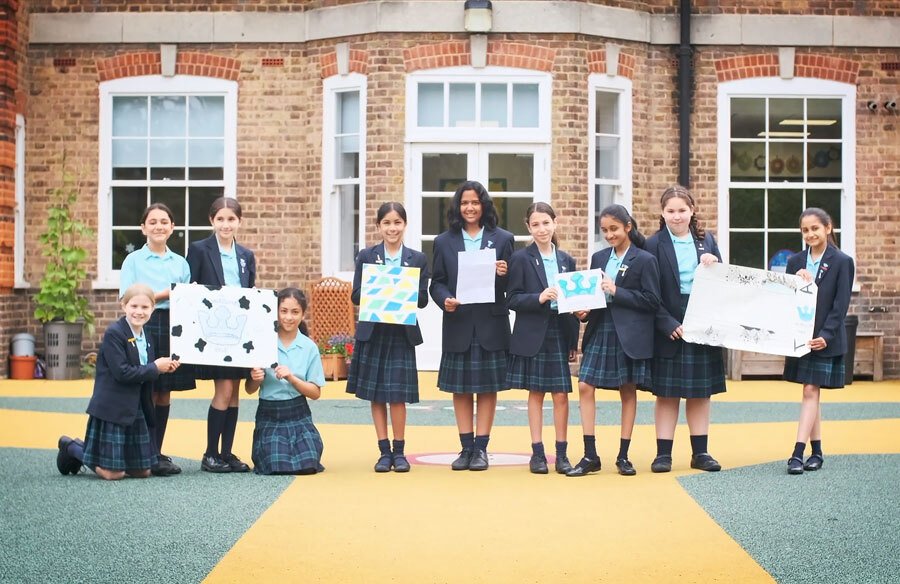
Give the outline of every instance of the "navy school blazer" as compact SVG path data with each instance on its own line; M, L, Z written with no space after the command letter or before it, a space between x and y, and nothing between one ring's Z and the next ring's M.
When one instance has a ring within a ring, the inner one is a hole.
M186 259L190 269L192 282L209 286L221 287L225 285L221 256L215 234L209 237L190 244L187 254ZM252 251L245 247L240 245L235 240L234 247L238 263L241 286L249 289L255 286L256 268L255 256Z
M545 338L550 318L555 315L550 306L550 300L542 305L539 301L539 295L549 286L541 257L536 244L533 243L524 249L514 252L511 258L508 271L507 306L516 312L515 324L510 344L510 353L526 357L533 357L539 352ZM567 351L574 350L577 346L579 322L572 313L559 314L560 331L563 336ZM556 254L560 273L576 271L575 262L571 256L557 248Z
M619 272L612 276L617 289L612 301L607 304L617 335L625 353L632 359L648 359L653 357L654 335L654 320L660 304L659 272L656 257L632 244L626 253ZM590 311L582 344L583 352L595 332L602 315L602 308ZM589 269L604 269L612 253L612 247L593 253Z
M128 341L133 337L133 333L125 318L122 317L109 326L105 332L98 354L93 393L88 405L86 412L98 419L124 426L130 426L141 410L149 427L154 426L154 412L152 400L152 383L159 377L160 373L153 361L156 357L148 336L145 335L148 341L148 365L141 365L136 343Z
M682 324L684 317L681 306L680 279L678 264L673 242L665 226L646 241L644 249L657 258L660 278L660 305L655 318L656 335L654 341L654 355L658 357L670 358L674 356L683 340L679 339L673 341L670 337L671 333ZM705 253L710 253L716 256L721 263L721 255L712 233L706 232L702 239L694 238L698 260Z
M384 264L385 254L383 242L361 250L356 257L352 293L351 298L353 303L358 306L361 298L361 284L363 264ZM425 255L404 245L402 249L401 265L405 267L416 267L420 268L418 307L423 308L427 305L428 301L427 287L429 275L427 267L427 259ZM362 342L369 341L374 330L376 323L365 321L357 321L355 339ZM413 347L422 343L423 339L418 322L413 326L404 326L408 344Z
M455 298L458 274L458 253L466 250L461 230L443 232L434 241L433 275L430 287L430 296L443 312L442 347L444 352L464 352L469 349L473 336L477 338L480 345L488 351L508 350L510 338L509 312L505 304L508 276L495 276L495 300L493 304L459 305L454 312L445 312L444 301L449 298ZM490 229L485 226L480 249L495 248L498 260L505 260L508 264L513 252L514 234L500 228Z
M844 320L848 312L852 285L856 268L852 259L830 243L821 257L819 271L813 277L818 288L813 338L822 337L826 342L826 347L820 351L815 351L811 354L827 357L835 357L845 354L847 350L847 341ZM786 270L787 274L795 274L806 266L809 249L789 257Z

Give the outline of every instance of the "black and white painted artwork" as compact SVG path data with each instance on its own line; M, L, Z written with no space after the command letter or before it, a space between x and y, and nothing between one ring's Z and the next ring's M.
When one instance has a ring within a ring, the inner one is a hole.
M808 283L798 276L734 265L714 264L697 268L683 325L684 340L695 343L770 354L799 357L811 351L806 343L812 339L817 293L815 283Z
M270 367L277 363L277 298L273 290L227 286L216 288L195 284L174 284L170 296L170 345L172 356L185 363L237 367Z

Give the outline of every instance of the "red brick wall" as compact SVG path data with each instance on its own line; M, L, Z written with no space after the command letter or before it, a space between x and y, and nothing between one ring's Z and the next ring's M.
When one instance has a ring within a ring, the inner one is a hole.
M16 93L18 85L18 65L17 60L18 34L18 25L17 2L8 0L0 3L0 290L8 290L14 286L14 259L15 225L14 221L15 197L15 157Z

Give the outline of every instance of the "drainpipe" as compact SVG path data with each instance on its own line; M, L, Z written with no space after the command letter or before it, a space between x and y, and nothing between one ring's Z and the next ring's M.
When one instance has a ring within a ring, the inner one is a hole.
M690 42L691 8L691 0L680 0L680 43L677 50L678 60L679 122L679 184L690 188L690 131L692 100L692 48Z

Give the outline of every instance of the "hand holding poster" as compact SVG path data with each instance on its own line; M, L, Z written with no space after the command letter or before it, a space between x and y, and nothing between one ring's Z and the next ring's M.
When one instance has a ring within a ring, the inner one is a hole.
M557 298L558 312L564 313L603 308L607 306L605 294L601 288L603 273L601 269L596 269L557 274L555 285L557 292Z
M170 297L170 349L173 357L184 363L237 367L273 367L277 362L277 297L273 290L227 286L215 289L196 284L175 284L172 289Z
M420 268L380 265L382 264L363 264L359 320L392 324L415 325L419 291Z
M817 289L814 283L808 283L798 276L733 265L714 264L697 268L683 325L685 341L740 350L796 357L802 356L810 351L807 342L812 338L816 305Z
M491 247L479 250L458 252L458 273L456 291L456 299L462 304L494 303L495 297L496 250Z

